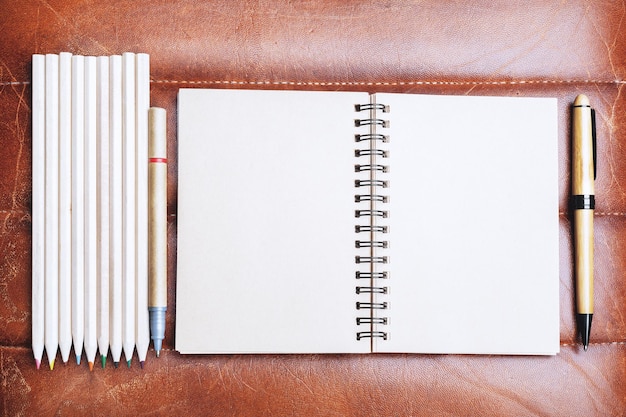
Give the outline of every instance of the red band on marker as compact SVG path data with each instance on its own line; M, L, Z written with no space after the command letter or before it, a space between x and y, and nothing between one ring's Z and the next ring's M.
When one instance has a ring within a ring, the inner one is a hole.
M167 158L149 158L149 163L167 163Z

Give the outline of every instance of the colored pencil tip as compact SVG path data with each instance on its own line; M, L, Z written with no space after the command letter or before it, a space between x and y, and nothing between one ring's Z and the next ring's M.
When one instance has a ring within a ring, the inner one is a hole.
M101 358L101 364L103 369L105 368L106 362L107 357L104 355L102 355Z
M131 360L128 360L127 363L128 368L131 368Z
M51 360L49 366L50 364L50 370L53 370L55 361L53 360Z
M80 365L81 361L81 355L77 355L76 357L76 361L77 365Z
M145 369L144 368L145 361L140 361L140 365L141 369Z
M35 361L36 365L36 369L38 370L40 369L41 361L36 359Z
M114 360L114 368L118 368L119 364L119 362L115 362Z
M94 363L92 362L88 362L89 367L90 371L94 371L93 370Z

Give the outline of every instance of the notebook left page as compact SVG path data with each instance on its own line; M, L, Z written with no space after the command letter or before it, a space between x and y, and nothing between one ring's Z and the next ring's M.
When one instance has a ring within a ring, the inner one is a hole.
M178 229L176 349L182 353L334 353L369 352L369 343L357 342L355 335L354 243L354 105L368 99L365 93L181 89L178 98Z

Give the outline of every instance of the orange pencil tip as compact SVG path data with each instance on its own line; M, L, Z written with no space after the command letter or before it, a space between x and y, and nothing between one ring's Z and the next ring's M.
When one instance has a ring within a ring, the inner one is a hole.
M94 363L92 362L88 362L89 367L90 371L94 371L93 370Z

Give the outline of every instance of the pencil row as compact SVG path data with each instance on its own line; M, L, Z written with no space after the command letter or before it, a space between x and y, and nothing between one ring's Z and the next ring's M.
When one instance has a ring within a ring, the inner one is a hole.
M109 351L115 364L120 362L122 351L129 366L135 347L142 367L146 358L150 340L148 305L148 151L149 55L128 53L111 56L83 56L61 53L33 56L32 158L33 182L32 213L33 242L32 273L32 343L37 369L41 365L44 349L52 370L58 350L63 361L67 363L72 346L79 365L84 354L92 370L98 351L104 367Z

